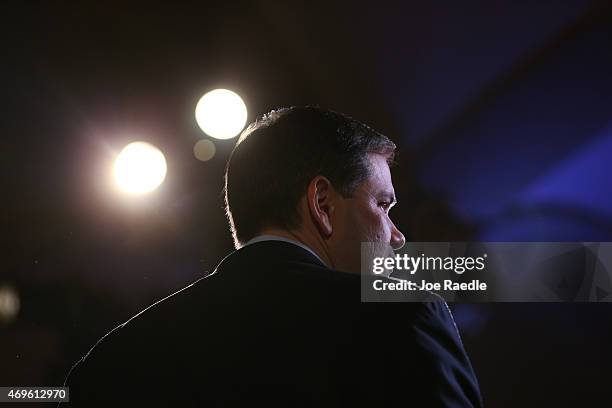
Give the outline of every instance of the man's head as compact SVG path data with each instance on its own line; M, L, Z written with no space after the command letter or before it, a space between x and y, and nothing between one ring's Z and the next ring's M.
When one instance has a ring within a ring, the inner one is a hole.
M249 126L242 134L229 159L225 177L225 197L226 211L237 248L259 234L274 233L298 240L311 247L333 268L348 271L359 271L360 242L386 242L396 249L403 245L405 239L389 218L388 211L396 200L389 169L394 156L395 146L388 138L365 125L341 114L315 107L292 107L271 112Z

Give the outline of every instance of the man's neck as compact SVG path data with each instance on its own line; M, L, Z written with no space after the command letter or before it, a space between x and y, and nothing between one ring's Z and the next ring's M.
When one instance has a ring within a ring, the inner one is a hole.
M322 242L313 237L309 237L308 234L298 231L290 231L282 229L267 228L260 231L260 235L272 235L281 237L298 242L306 246L316 253L319 258L330 268L334 269L334 265L328 252Z

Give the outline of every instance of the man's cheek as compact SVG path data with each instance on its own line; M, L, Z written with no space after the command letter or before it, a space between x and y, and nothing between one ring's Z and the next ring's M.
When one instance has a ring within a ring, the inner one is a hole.
M379 217L374 217L370 225L371 231L371 236L374 237L375 242L389 242L389 235L384 223Z
M363 241L366 242L379 242L381 241L383 237L381 231L376 224L370 223L369 223L366 228L365 237L367 238Z

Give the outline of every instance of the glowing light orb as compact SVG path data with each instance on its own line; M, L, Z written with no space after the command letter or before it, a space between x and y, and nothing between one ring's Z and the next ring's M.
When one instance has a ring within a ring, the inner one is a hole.
M8 286L0 286L0 323L8 323L15 319L18 313L20 306L20 302L19 297L17 293L12 287Z
M207 161L213 158L215 154L216 150L214 143L209 140L203 139L195 143L193 151L196 158L201 161Z
M219 139L229 139L238 135L245 126L247 118L247 109L241 97L232 91L224 89L216 89L205 94L198 102L195 111L196 120L199 126L205 133L214 138Z
M143 194L154 190L162 183L165 178L167 170L167 166L165 158L161 151L151 144L143 142L135 142L129 144L120 152L115 161L114 168L114 173L116 181L120 189L131 194Z

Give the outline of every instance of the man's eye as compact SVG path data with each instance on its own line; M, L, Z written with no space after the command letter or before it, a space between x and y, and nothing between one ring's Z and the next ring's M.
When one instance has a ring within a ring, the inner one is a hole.
M390 202L384 201L386 202L379 202L379 206L384 209L386 210L389 209L390 205Z

